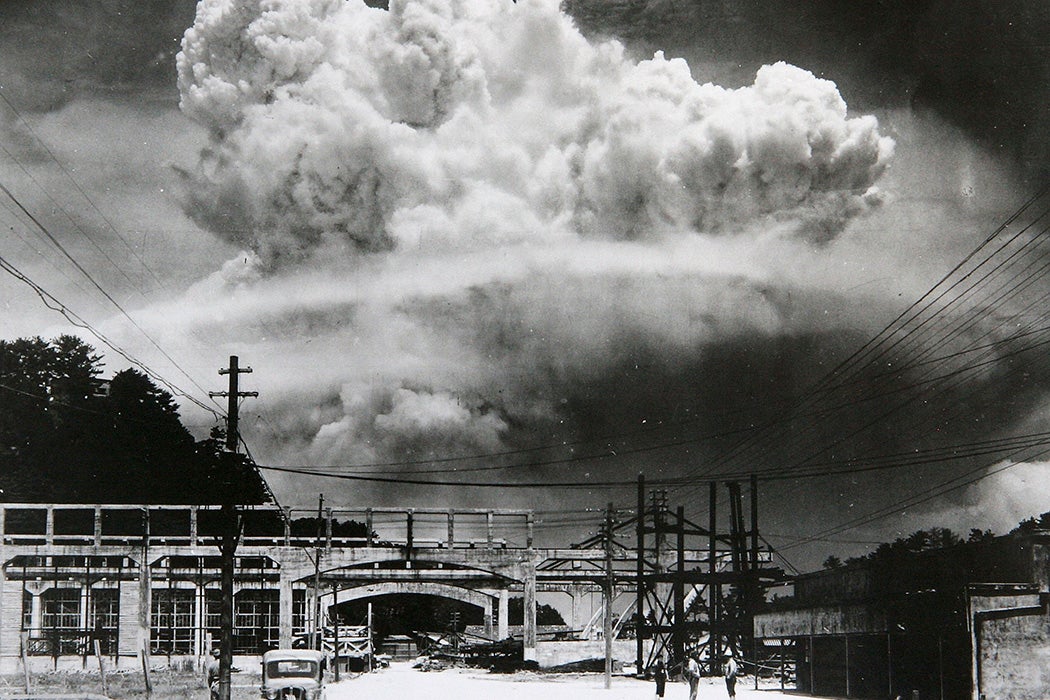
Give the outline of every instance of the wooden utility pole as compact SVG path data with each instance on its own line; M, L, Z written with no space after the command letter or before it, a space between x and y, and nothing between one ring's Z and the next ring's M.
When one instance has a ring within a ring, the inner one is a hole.
M645 560L645 482L644 475L639 472L637 491L636 556L636 675L644 678L646 671L644 653L645 632L647 628L647 621L644 613L646 593L644 578L645 570L644 564Z
M612 560L613 534L613 504L609 503L606 510L603 533L606 579L604 589L603 631L605 656L604 669L604 689L610 689L613 660L613 622L612 618L613 608L614 578Z
M229 375L229 389L225 392L209 392L210 397L227 397L227 421L226 450L231 453L237 453L239 445L239 432L238 399L242 397L258 397L258 392L242 392L238 390L239 378L240 374L252 373L252 367L239 368L239 358L235 356L229 356L229 368L218 369L219 375Z
M229 368L219 369L219 375L229 375L229 387L227 392L208 392L211 397L224 396L228 398L227 419L226 450L221 459L224 478L222 500L223 528L220 549L221 560L220 569L221 602L220 609L220 647L218 693L219 700L231 700L231 673L233 648L234 584L235 553L241 529L241 522L236 503L234 475L237 471L239 439L238 400L242 397L258 397L258 392L239 392L239 374L253 372L250 367L239 368L238 356L229 356Z
M318 507L318 521L314 562L314 582L313 619L312 648L320 651L323 647L323 629L321 622L320 564L323 551L322 538L322 518L324 499L323 494L319 494Z

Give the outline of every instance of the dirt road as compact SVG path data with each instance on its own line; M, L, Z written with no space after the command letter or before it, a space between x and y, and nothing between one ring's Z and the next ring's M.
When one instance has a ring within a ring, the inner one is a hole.
M614 700L654 700L655 684L630 678L614 677L611 689L605 690L602 675L545 675L530 673L504 674L490 674L483 671L459 669L436 672L422 672L411 668L410 663L395 663L389 668L329 686L328 700ZM776 690L756 690L747 684L750 679L743 679L743 683L738 684L737 696L738 700L775 700L791 697ZM702 679L697 700L727 700L725 683L719 679ZM665 700L688 700L688 686L684 683L668 683Z

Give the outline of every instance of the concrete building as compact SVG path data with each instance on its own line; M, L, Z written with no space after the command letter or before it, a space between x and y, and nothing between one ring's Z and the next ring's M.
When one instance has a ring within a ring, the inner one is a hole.
M910 697L985 700L1044 700L1050 696L1050 533L998 537L984 542L859 563L802 576L795 583L794 597L755 617L755 636L759 644L786 649L794 659L796 689L809 695L866 698Z
M543 649L537 637L536 594L540 591L570 595L575 624L578 599L603 589L606 552L600 547L538 548L533 544L533 512L503 509L400 509L326 510L310 536L295 535L289 523L317 512L294 513L268 505L242 510L244 527L236 553L234 584L234 654L242 666L249 665L266 650L284 646L326 624L328 609L352 601L393 594L433 595L460 601L481 609L484 634L495 641L509 635L509 598L520 595L524 601L524 623L519 631L525 661L557 664L573 660L568 652ZM0 504L0 674L18 671L24 662L30 670L75 669L94 664L95 646L113 668L138 668L144 655L154 664L184 665L200 661L220 636L220 558L217 544L222 530L217 507L144 505L20 504ZM339 536L337 524L351 521L363 525L364 536ZM614 558L620 567L634 566L633 552L618 552ZM633 582L626 580L616 585L614 595L633 590Z

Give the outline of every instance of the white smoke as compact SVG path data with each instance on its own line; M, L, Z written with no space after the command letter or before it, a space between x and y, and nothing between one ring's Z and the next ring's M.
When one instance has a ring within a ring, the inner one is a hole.
M753 85L736 91L694 82L683 60L626 61L618 44L590 45L552 2L536 0L517 4L484 0L424 0L393 2L389 13L354 2L224 1L202 2L178 60L183 111L213 129L214 145L190 180L195 214L219 233L262 252L268 263L327 244L374 252L418 244L476 250L478 246L574 236L640 240L671 231L735 231L768 217L799 222L802 232L826 240L877 197L871 190L891 151L891 141L879 135L874 117L849 118L835 85L785 63L761 68Z
M965 536L973 528L992 531L996 535L1006 534L1023 520L1050 511L1050 462L1003 462L990 466L985 476L966 488L960 495L956 504L936 507L923 512L910 514L906 528L896 530L892 537L901 537L922 528L945 527Z
M613 369L653 357L668 379L712 343L795 332L815 314L796 308L824 262L821 248L882 199L876 186L894 147L872 117L850 117L835 84L785 63L762 67L752 85L733 90L696 82L683 60L629 61L619 43L588 43L552 0L392 0L389 12L368 7L358 0L202 0L178 60L182 109L212 132L197 169L185 173L187 212L210 230L252 252L163 313L170 332L205 335L269 358L306 357L314 380L306 390L297 378L270 378L270 396L289 408L274 429L287 457L335 463L400 456L495 451L517 426L559 421L575 394L592 395ZM234 317L253 321L229 329Z

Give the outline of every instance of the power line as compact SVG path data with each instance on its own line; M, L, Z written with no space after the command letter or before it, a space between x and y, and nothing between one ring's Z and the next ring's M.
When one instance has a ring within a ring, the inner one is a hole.
M163 284L157 275L146 263L134 248L120 232L114 224L101 210L64 165L53 152L44 140L35 131L17 108L7 97L4 91L0 88L0 97L14 113L30 134L41 146L51 159L59 168L76 190L88 203L112 232L117 236L132 255L149 274L159 286L163 288ZM43 187L42 188L30 174L30 178L47 194ZM22 167L23 172L29 173ZM110 259L111 264L117 265ZM77 229L83 232L78 225ZM67 214L67 218L73 219ZM48 195L49 199L55 200ZM18 161L11 156L13 160Z
M984 469L988 469L988 465L983 465L960 476L949 479L908 499L898 501L892 505L868 513L822 531L781 548L786 549L795 548L815 541L819 538L831 536L883 519L985 479L1017 466L1023 461L1010 461L997 468L992 469L978 476L967 478ZM1050 448L1026 457L1026 461L1039 458L1050 452Z
M964 269L966 262L974 258L1046 194L1046 188L1027 202L919 300L911 305L872 339L817 382L798 401L789 415L781 415L745 437L723 454L716 463L707 469L708 473L733 462L763 460L762 446L776 440L783 444L798 444L807 436L815 436L818 421L813 421L800 430L787 430L805 416L829 415L835 409L815 407L818 398L829 398L834 393L842 392L859 385L860 371L867 367L874 367L876 360L887 355L894 347L900 348L903 340L908 339L913 343L918 336L917 331L929 325L930 319L943 316L946 310L958 304L959 298L955 297L922 321L918 320L922 314L930 313L935 304L945 299L948 292L958 288L960 283L972 277L976 271L987 264L1047 215L1047 209L1038 212L1035 217L974 267L940 294L935 290L946 285L953 276ZM1021 249L1022 255L1016 250L1008 255L1006 261L999 260L992 271L973 283L963 292L972 296L976 289L1015 265L1020 258L1029 255L1033 241L1041 243L1044 239L1045 229L1023 243ZM1031 274L1026 277L1016 272L1014 277L985 298L996 295L991 303L1000 303L1030 286L1034 281ZM914 397L882 413L877 420L872 420L853 432L851 436L873 427L914 401ZM947 336L941 335L941 343L963 332L979 318L979 313L987 313L979 309L969 313L969 318ZM985 363L972 362L968 365L922 383L932 383L966 371L978 371ZM845 405L856 405L875 400L879 393L867 393L850 399ZM907 367L895 367L895 372L881 371L885 379L898 378ZM916 387L915 386L893 387L887 391L903 395ZM895 334L899 334L909 325L915 326L891 343L887 342ZM930 344L920 358L927 359L934 345ZM1039 275L1043 274L1046 268L1040 268ZM957 356L957 353L949 353L947 357ZM1031 348L1022 348L1015 354Z
M136 322L120 303L115 300L65 248L61 244L41 222L33 216L11 192L6 186L0 183L0 191L4 192L13 203L34 223L88 280L161 354L199 390L204 394L208 393L184 368L167 353L151 335ZM34 289L39 286L34 284Z
M60 203L55 200L27 169L19 162L14 157L7 148L0 144L0 149L6 153L35 185L39 188L50 201L55 208L63 213L73 227L87 239L91 244L105 259L127 282L132 288L145 298L145 294L139 289L124 269L117 265L110 255L106 252L90 233L85 230ZM58 244L49 234L50 242L63 253L68 255L63 247Z
M97 339L154 380L168 388L174 394L183 397L212 414L220 420L223 414L187 393L123 349L29 277L0 255L0 268L28 286L34 291L47 308L60 314L72 325L92 333Z
M500 481L494 482L426 480L409 478L370 476L340 473L325 473L308 468L284 466L259 465L260 469L271 471L342 480L409 485L470 488L541 488L545 489L554 488L588 489L599 488L636 488L637 480L613 481L551 482L536 483ZM657 479L649 482L658 485L664 485L675 483L680 480L668 479L661 480Z

